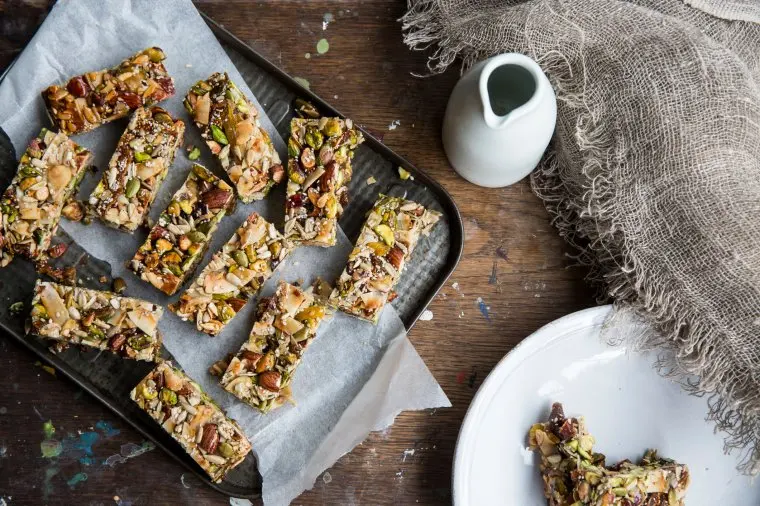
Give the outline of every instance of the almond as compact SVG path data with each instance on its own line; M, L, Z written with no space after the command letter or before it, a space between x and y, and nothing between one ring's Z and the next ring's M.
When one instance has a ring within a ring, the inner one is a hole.
M114 351L119 351L123 347L127 340L127 336L123 333L120 333L115 335L110 339L109 343L109 347Z
M203 426L202 437L200 443L200 447L205 451L210 454L216 453L215 452L219 442L219 436L216 424L210 423Z
M276 371L265 371L259 375L258 380L260 386L270 391L279 392L280 388L281 378L281 374Z
M255 370L256 366L262 357L264 355L257 353L253 352L249 350L244 350L241 354L242 358L248 361L248 368L251 370Z
M397 269L399 269L403 260L404 255L402 250L397 246L393 246L388 253L386 257L391 264Z
M224 208L229 204L232 193L218 188L212 188L200 196L200 200L210 208L215 209Z

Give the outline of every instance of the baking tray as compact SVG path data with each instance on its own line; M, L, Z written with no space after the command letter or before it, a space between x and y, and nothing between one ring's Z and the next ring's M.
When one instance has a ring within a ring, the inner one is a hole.
M458 264L463 249L464 231L460 214L454 201L441 185L362 129L367 140L357 151L353 161L354 175L349 187L351 201L340 221L340 226L352 242L356 239L365 216L379 193L405 196L443 214L443 223L435 228L429 238L420 243L397 288L399 297L392 302L408 332ZM152 369L153 364L124 360L110 353L73 348L57 354L51 353L43 339L25 335L24 316L14 316L9 313L10 303L21 301L29 308L36 273L31 263L18 259L0 272L0 328L40 358L92 395L158 447L165 451L212 488L228 496L258 500L261 495L261 480L253 453L220 483L213 483L179 445L129 399L129 391ZM282 136L287 139L296 97L309 101L325 116L343 116L339 111L310 91L206 15L201 14ZM98 281L103 276L111 279L109 265L89 256L60 229L55 241L67 243L69 247L65 255L55 263L62 265L76 265L78 278L83 286L99 289L109 285ZM15 171L15 163L10 173L0 173L0 182L5 189ZM414 178L400 180L398 167L406 169ZM371 175L377 181L371 185L366 182ZM171 355L164 349L164 357L171 359ZM361 125L361 118L353 118L356 124ZM0 78L1 83L7 73L7 69Z

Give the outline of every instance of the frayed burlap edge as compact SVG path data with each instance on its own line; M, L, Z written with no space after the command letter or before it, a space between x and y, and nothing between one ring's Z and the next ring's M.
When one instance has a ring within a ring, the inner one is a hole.
M736 449L741 453L737 469L744 474L757 475L760 471L760 414L756 413L757 398L739 370L725 367L723 359L709 343L718 342L726 336L701 326L697 317L666 289L673 280L665 279L653 280L645 276L642 267L625 243L625 238L610 201L615 191L615 181L608 180L607 164L625 160L625 148L595 116L584 101L583 79L573 78L571 69L563 56L557 52L543 55L527 54L537 61L548 76L562 105L577 111L575 141L584 161L581 170L587 182L583 195L572 196L567 193L562 175L561 154L552 143L541 163L531 176L531 188L545 204L553 225L567 242L577 250L576 262L591 269L586 279L600 288L600 298L614 298L615 310L605 326L603 336L613 344L624 341L639 351L658 351L659 357L656 366L661 375L678 381L691 395L706 396L709 410L707 420L715 423L716 430L725 432L724 445L727 452ZM431 74L442 73L459 57L462 61L462 71L492 54L478 50L450 35L458 33L445 24L449 18L436 0L408 0L408 13L401 18L405 44L414 50L432 50L427 66ZM632 329L625 335L620 334L620 328Z

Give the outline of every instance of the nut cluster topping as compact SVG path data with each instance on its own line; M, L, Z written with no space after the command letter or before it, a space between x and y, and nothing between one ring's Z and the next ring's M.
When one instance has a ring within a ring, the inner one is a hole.
M195 322L198 330L216 336L223 328L242 308L250 297L254 296L291 251L293 246L286 241L273 225L254 212L245 221L203 270L193 283L181 296L178 302L169 308L184 320Z
M656 450L647 450L637 466L626 459L613 466L605 466L605 455L593 452L594 438L587 432L583 418L566 418L560 403L554 403L549 421L532 425L528 435L530 449L540 452L541 461L540 468L544 484L544 494L549 506L587 505L592 506L683 506L689 482L689 470L686 466L658 456Z
M47 282L37 281L31 311L31 333L56 342L58 348L62 349L70 345L82 345L102 350L108 350L127 358L148 361L159 361L161 348L161 337L157 327L164 310L159 306L147 301L119 296L113 293L86 289Z
M267 133L260 124L258 111L252 103L230 79L226 73L215 73L206 80L197 82L188 93L184 101L184 105L201 131L202 136L213 153L217 156L236 188L239 198L246 203L262 199L267 195L271 188L283 179L284 171L279 157Z
M102 179L89 198L90 212L101 219L109 226L132 232L143 222L173 161L177 150L181 144L185 127L183 121L174 119L163 109L156 106L151 108L138 108L131 118L126 130L121 137Z
M238 424L229 418L197 384L183 372L175 368L168 361L159 365L142 380L131 392L130 397L168 432L216 483L221 481L228 471L244 461L252 446Z
M400 198L387 196L381 194L367 217L345 269L337 281L328 303L351 315L376 323L382 309L389 300L393 289L400 277L404 267L421 237L426 236L439 220L441 214L426 209L418 203Z
M103 124L128 115L132 111L142 106L149 106L174 95L174 83L162 63L166 56L160 48L152 47L140 52L125 60L115 68L86 73L72 78L64 85L52 85L42 92L49 116L54 124L63 132L73 134L87 132Z
M233 189L202 166L195 163L182 187L175 193L167 208L161 215L146 240L128 264L129 268L142 278L169 296L174 294L179 287L192 274L208 248L212 236L223 216L234 208L235 201Z
M17 172L10 185L3 194L0 203L2 222L0 226L0 266L6 266L16 254L36 261L43 260L58 226L64 205L75 193L91 159L91 153L73 142L64 134L42 129L40 135L32 140L20 160Z
M265 413L281 405L289 396L289 385L305 350L314 338L319 325L327 313L325 306L316 301L314 294L281 281L274 296L259 301L256 319L248 339L236 356L231 359L221 381L223 388L248 404Z
M364 140L360 131L355 129L351 119L329 118L324 117L319 119L296 118L291 121L291 135L288 141L288 177L286 203L285 237L304 244L327 247L336 244L337 222L348 202L348 189L346 185L352 177L351 160L357 147Z

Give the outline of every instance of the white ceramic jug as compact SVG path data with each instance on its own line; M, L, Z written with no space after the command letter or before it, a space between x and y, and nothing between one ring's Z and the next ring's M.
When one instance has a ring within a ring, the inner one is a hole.
M463 76L455 87L449 100L443 123L443 146L450 163L459 174L472 183L486 187L502 187L515 183L527 175L536 167L552 136L556 120L556 97L548 80L537 63L523 54L508 53L495 56L478 63Z

